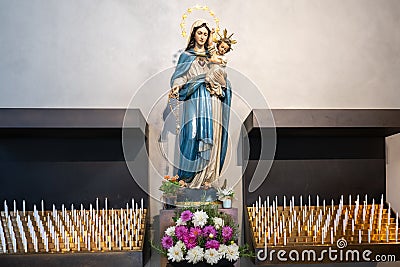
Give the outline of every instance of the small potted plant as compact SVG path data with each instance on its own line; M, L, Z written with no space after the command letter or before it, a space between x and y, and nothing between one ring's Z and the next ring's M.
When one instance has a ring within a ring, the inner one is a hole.
M233 188L218 188L217 195L219 200L222 201L223 208L232 208L232 200L234 197L235 192L234 192Z
M174 208L176 203L177 195L180 189L183 185L182 183L178 181L179 176L178 175L172 176L166 175L165 177L164 175L164 180L161 185L159 189L159 190L163 192L162 199L166 206L166 208Z

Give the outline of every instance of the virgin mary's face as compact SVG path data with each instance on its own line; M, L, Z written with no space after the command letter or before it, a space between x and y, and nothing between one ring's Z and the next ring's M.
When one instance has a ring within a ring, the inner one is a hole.
M197 30L194 37L195 37L195 41L198 46L204 46L205 42L207 41L208 35L208 30L204 27L202 27L198 29Z

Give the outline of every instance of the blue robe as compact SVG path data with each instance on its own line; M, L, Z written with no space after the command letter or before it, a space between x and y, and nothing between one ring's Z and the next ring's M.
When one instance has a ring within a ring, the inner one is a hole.
M211 149L213 145L213 141L212 106L210 92L206 89L205 73L192 78L179 90L179 100L183 101L183 106L181 122L181 130L179 138L180 148L180 158L178 174L180 180L190 183L193 179L195 175L206 167L210 161ZM222 127L220 165L219 173L222 169L226 156L228 141L228 131L230 111L231 99L232 95L230 82L227 80L227 87L220 99L222 103ZM176 79L186 74L196 57L195 52L191 49L181 54L176 68L171 80L171 88Z

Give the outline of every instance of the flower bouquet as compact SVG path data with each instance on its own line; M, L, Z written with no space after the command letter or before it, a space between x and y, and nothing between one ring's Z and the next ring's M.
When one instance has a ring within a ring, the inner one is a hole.
M234 198L234 196L235 192L234 192L233 188L227 188L221 189L223 188L218 188L217 195L219 200L223 202L223 208L231 208L232 206L232 198Z
M230 215L223 213L219 213L216 205L203 205L197 208L192 207L177 211L174 218L175 225L168 227L161 241L162 248L157 250L167 257L172 266L194 265L192 266L208 266L212 265L219 266L232 266L238 260L240 256L249 256L247 247L239 247L237 243L238 233L237 226Z
M174 206L176 202L177 196L177 195L180 190L184 185L181 183L184 181L178 181L179 176L177 175L173 176L165 175L159 190L163 192L163 202L170 206Z

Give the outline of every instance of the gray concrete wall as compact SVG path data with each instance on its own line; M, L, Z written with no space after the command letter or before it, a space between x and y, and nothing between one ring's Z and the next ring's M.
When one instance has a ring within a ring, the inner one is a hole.
M186 1L124 0L103 1L99 0L71 0L67 1L45 0L0 0L0 107L126 107L132 94L149 76L171 66L174 53L185 45L184 39L180 37L179 25L182 14L190 4ZM326 0L256 0L249 4L242 1L233 0L220 2L207 2L215 11L221 22L221 26L235 33L238 43L229 55L229 65L245 74L259 86L273 108L387 108L399 107L400 65L400 2L396 0L350 0L346 1ZM207 17L206 13L198 12L186 19L189 25L196 17Z

